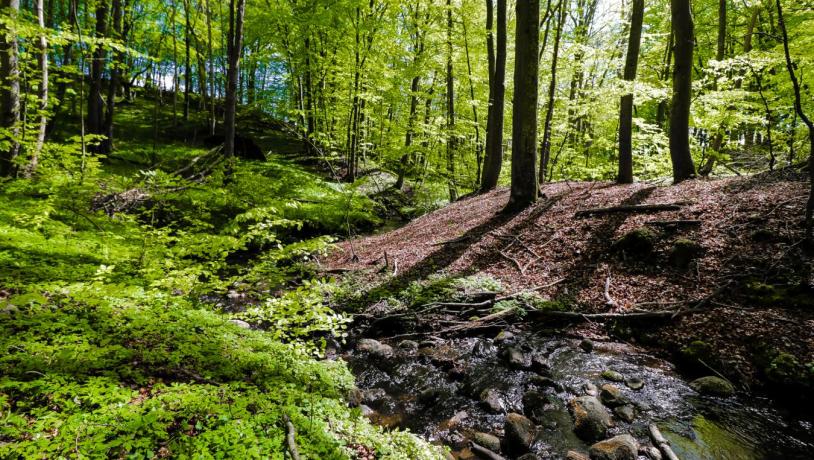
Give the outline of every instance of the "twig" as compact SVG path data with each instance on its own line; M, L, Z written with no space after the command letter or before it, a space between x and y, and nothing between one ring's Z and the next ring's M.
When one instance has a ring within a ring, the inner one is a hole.
M482 457L486 460L506 460L504 457L486 448L481 446L474 442L471 442L471 449L478 457Z
M286 442L288 450L292 460L301 460L301 459L296 443L296 432L295 428L290 419L287 415L282 416L286 426Z
M678 458L671 448L667 439L663 436L658 428L655 424L650 424L649 427L650 436L653 442L661 451L668 460L679 460Z
M606 305L614 308L618 308L619 304L612 298L609 292L611 280L611 276L609 274L606 278L604 288L604 296L606 301Z

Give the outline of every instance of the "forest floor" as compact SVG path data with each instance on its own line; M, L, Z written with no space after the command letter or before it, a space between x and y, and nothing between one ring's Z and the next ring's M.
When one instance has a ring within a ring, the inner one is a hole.
M500 281L505 293L533 289L544 297L565 305L568 310L584 313L623 313L666 310L677 305L704 306L703 310L664 321L649 321L641 328L612 327L615 337L639 342L671 355L707 367L696 372L720 372L745 389L768 382L777 389L810 385L814 371L814 319L811 254L804 248L802 218L808 184L801 174L784 171L748 177L689 181L673 186L559 182L542 186L543 197L537 204L514 216L501 212L509 197L506 188L464 199L387 233L346 241L324 261L328 271L350 271L380 292L393 291L437 272L453 275L488 275ZM593 208L675 203L678 209L647 213L634 212L582 215L578 212ZM571 334L596 338L608 332L600 323L588 321L572 326ZM387 261L389 269L385 275L380 268Z

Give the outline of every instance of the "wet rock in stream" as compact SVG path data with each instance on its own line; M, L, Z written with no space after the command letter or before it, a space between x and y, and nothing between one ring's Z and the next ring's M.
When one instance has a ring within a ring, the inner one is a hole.
M589 453L591 460L636 460L638 455L638 444L636 440L628 434L624 434L596 443L591 446Z
M597 398L590 396L581 396L572 400L569 406L574 418L574 432L582 439L590 442L599 440L605 437L612 424L611 418L606 409Z
M502 442L502 449L506 454L518 456L529 452L536 435L536 428L533 422L521 414L513 413L509 413L506 417L504 427L504 438Z

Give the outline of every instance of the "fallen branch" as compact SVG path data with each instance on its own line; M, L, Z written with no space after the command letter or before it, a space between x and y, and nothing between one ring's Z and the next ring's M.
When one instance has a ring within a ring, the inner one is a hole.
M610 274L606 278L604 288L604 297L606 301L606 305L615 308L617 308L619 305L611 296L609 292L611 280Z
M664 221L651 221L645 222L645 225L662 227L695 226L699 226L704 222L700 220L666 220Z
M481 446L474 442L471 442L471 449L479 458L483 458L487 460L506 460L504 457L486 448Z
M667 439L663 436L658 428L655 424L650 424L649 427L650 436L653 442L661 451L668 460L679 460L678 458L671 448Z
M286 414L283 417L286 427L286 442L288 450L292 460L301 460L301 459L296 443L296 433L295 428L290 419Z
M575 217L584 217L592 215L597 215L617 213L642 213L679 210L683 204L675 203L669 204L654 204L632 205L627 205L599 208L595 208L582 210L575 212Z

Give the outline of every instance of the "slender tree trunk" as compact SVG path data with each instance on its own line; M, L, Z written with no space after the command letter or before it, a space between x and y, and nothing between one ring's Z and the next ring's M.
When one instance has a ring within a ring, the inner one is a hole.
M228 49L228 60L227 83L225 99L225 109L224 124L225 132L224 153L231 162L234 156L236 99L240 57L242 45L243 25L246 0L230 0L229 22Z
M725 58L726 44L727 5L727 0L719 0L718 17L718 24L716 60L721 61ZM707 176L713 171L715 162L723 143L723 126L720 126L714 136L710 146L713 154L708 156L707 160L699 169L699 174L703 176ZM718 90L718 81L717 77L713 81L713 89Z
M689 142L689 120L691 100L694 40L694 29L690 4L690 0L671 0L671 14L673 31L675 38L675 46L674 50L675 60L673 75L673 90L669 140L674 182L677 183L695 176L695 169L691 154Z
M481 144L480 135L480 125L477 108L475 104L475 93L472 75L472 69L466 24L466 22L462 20L464 39L467 68L467 72L470 92L470 96L473 114L473 121L475 129L475 138L476 160L477 166L475 180L475 189L478 189L481 176L482 158L482 153L483 149Z
M17 158L21 152L21 145L19 140L20 132L21 101L20 96L20 73L18 59L18 49L17 34L15 30L4 29L0 34L0 76L0 92L2 104L0 126L9 131L9 140L8 145L0 154L0 177L15 177L18 171ZM8 10L15 19L19 12L19 0L2 0L0 6Z
M538 180L541 184L545 180L550 160L551 148L551 125L554 111L555 95L557 80L557 66L562 32L566 19L567 7L568 3L564 0L560 0L558 7L559 9L559 17L557 23L554 40L551 64L551 75L548 90L546 108L543 129L543 138L541 142L540 165L538 176Z
M455 155L457 148L457 139L455 131L455 105L453 63L452 28L453 30L452 9L451 0L447 0L447 56L446 75L447 109L447 144L446 148L447 156L447 168L450 202L456 201L458 196L455 175Z
M183 117L184 121L188 121L191 101L190 100L190 95L192 84L191 55L191 37L192 33L191 22L191 12L190 14L191 4L190 0L184 0L185 18L185 32L184 36L185 40L185 77L184 100ZM231 4L235 4L233 0Z
M88 131L93 134L106 134L104 130L104 102L102 96L102 79L104 70L106 51L103 45L97 42L93 55L93 60L91 64L91 85L89 89L88 100ZM96 10L96 37L98 41L107 37L107 26L108 6L106 1L99 1ZM103 141L94 150L98 152L104 152L105 146Z
M630 92L621 96L619 130L619 169L617 182L624 184L633 182L632 130L633 102L633 94L631 87ZM644 0L633 0L630 30L630 35L623 78L633 86L636 77L644 11Z
M490 104L488 112L485 161L480 192L486 192L493 189L497 186L503 162L503 139L505 92L505 77L507 46L507 4L506 0L497 0L497 47L494 59L494 73L490 75Z
M124 58L124 53L115 50L113 54L115 58L111 66L110 75L110 80L108 90L107 105L104 130L106 138L101 144L100 152L107 154L113 150L114 146L114 123L115 99L120 85L121 77L121 68ZM111 37L121 42L122 26L122 0L112 0L112 22L111 26L112 32Z
M172 113L173 125L174 127L178 125L177 113L178 97L178 91L180 84L177 46L177 40L175 31L176 22L175 22L177 6L174 0L171 5L171 13L170 24L172 32L173 62L173 84L172 107Z
M788 35L785 23L782 6L780 0L776 0L776 5L778 16L778 26L782 35L783 46L787 70L791 80L795 96L794 105L796 113L808 129L809 140L811 149L809 154L808 167L811 186L805 214L805 222L806 240L811 241L814 236L814 122L803 112L800 83L795 73L795 66L790 55Z
M674 39L674 35L671 30L668 41L664 59L664 65L662 71L661 78L664 82L669 81L671 74L671 68L673 52ZM660 128L665 129L665 121L667 117L668 101L662 98L658 103L656 122Z
M516 42L514 76L512 178L510 199L507 210L518 210L526 207L535 202L538 196L537 169L537 128L539 25L540 9L539 0L517 1L516 8Z
M40 114L39 127L35 146L33 150L25 173L27 177L32 177L37 168L39 155L42 150L45 140L48 123L48 115L47 117L48 103L49 77L48 72L48 49L47 38L44 32L40 35L38 45L39 49L38 62L40 70L41 78L39 98L39 107ZM38 23L41 29L45 29L45 20L43 0L37 0L36 6Z
M209 133L214 136L216 127L216 115L215 106L216 102L215 85L215 75L213 50L212 27L212 11L210 7L209 0L205 0L207 32L208 48L208 56L210 92Z

